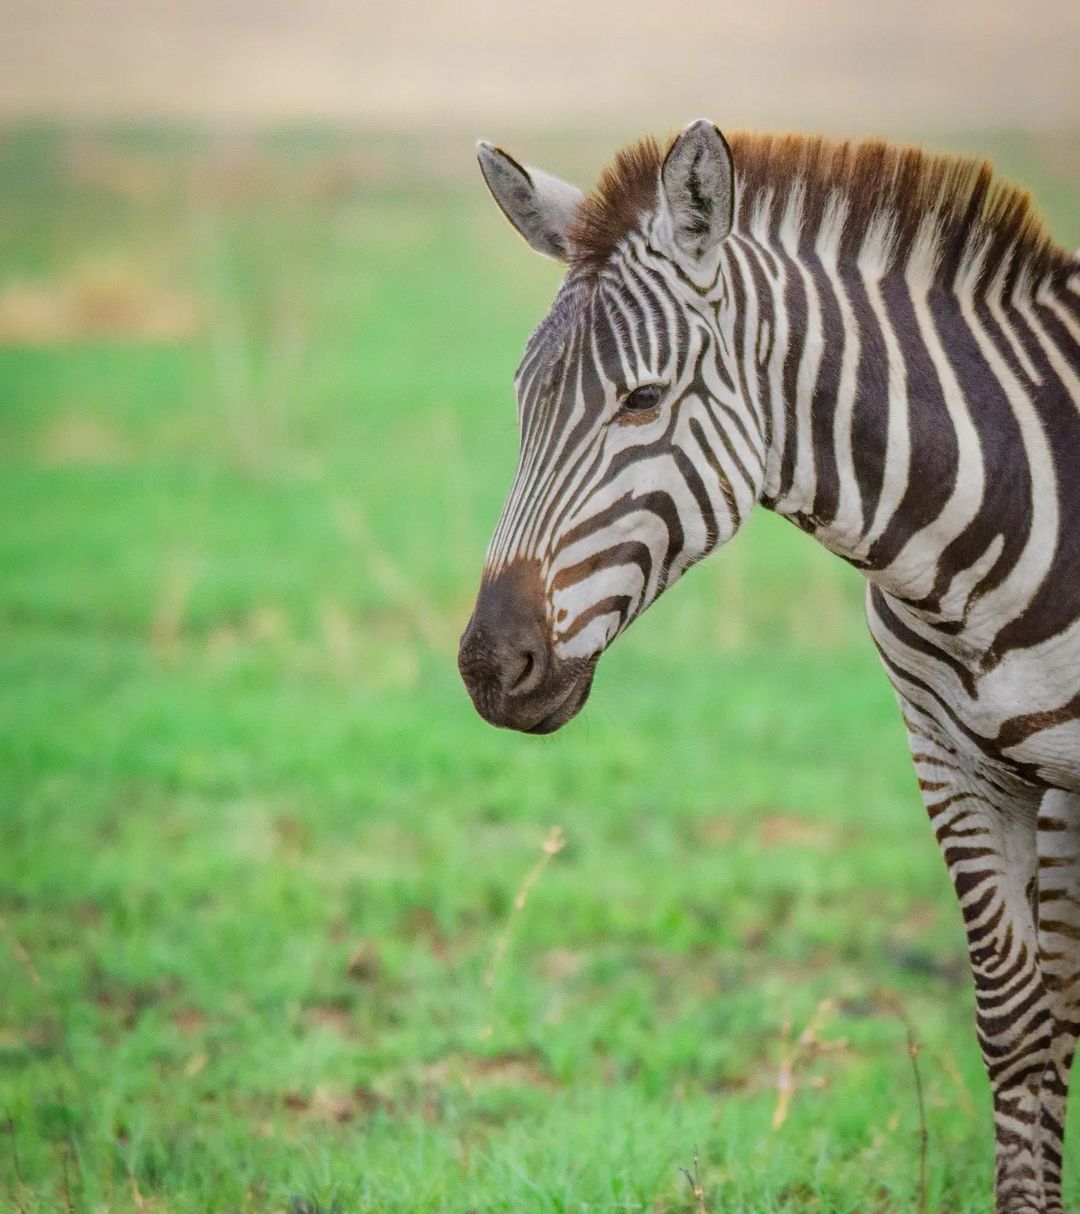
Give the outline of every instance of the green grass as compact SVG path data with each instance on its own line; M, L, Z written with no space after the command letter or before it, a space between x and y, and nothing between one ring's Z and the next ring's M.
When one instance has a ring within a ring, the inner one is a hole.
M991 1166L989 1099L974 1040L960 924L914 785L892 696L861 627L859 579L767 515L720 557L694 571L605 658L588 711L557 737L536 740L490 730L473 714L453 654L515 454L510 378L524 340L556 286L556 272L517 244L468 173L469 146L298 133L224 147L170 131L101 135L18 129L0 142L0 331L10 325L0 356L0 1202L20 1211L249 1211L510 1212L696 1211L683 1174L697 1150L710 1211L915 1211L918 1195L918 1109L897 999L923 1042L931 1210L985 1211ZM1061 239L1080 244L1074 192L1045 146L1015 138L999 143L1004 166L1034 185ZM518 908L515 899L557 826L566 837ZM786 1120L772 1129L783 1068L794 1082ZM140 331L154 312L167 333Z

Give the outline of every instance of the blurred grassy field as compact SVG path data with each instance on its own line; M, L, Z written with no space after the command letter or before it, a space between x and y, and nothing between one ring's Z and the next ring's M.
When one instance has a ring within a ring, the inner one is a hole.
M681 1168L698 1152L710 1211L914 1211L918 1192L918 1109L898 999L922 1039L931 1209L985 1211L991 1167L989 1100L975 1046L959 919L908 766L897 712L862 627L858 578L766 515L720 557L694 571L604 659L587 713L552 739L493 732L472 713L453 658L513 461L516 438L510 379L525 338L556 287L557 272L521 247L473 180L470 145L298 133L227 142L165 130L110 134L20 128L0 140L0 1203L19 1211L571 1212L698 1210ZM1051 145L1003 137L992 148L1004 169L1033 185L1060 238L1080 244L1076 183Z

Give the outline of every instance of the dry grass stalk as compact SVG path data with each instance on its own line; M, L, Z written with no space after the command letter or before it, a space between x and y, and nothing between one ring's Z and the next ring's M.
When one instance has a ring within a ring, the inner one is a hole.
M129 1179L132 1196L133 1201L137 1210L142 1211L146 1210L147 1206L146 1200L140 1190L134 1170L129 1170Z
M822 1043L818 1035L824 1021L834 1010L834 1001L826 997L820 1002L814 1014L793 1045L790 1041L790 1022L784 1025L784 1046L777 1077L777 1100L772 1121L772 1128L774 1132L780 1129L786 1120L795 1089L795 1071L797 1063L811 1053L817 1053L829 1048L843 1048L843 1043Z
M696 1146L692 1156L693 1172L685 1168L680 1169L690 1185L693 1195L697 1203L697 1214L708 1214L703 1187L700 1180L699 1155Z
M454 653L457 646L457 631L430 601L417 592L415 581L405 574L375 540L359 510L347 503L341 503L335 513L340 530L352 540L361 551L367 567L377 585L385 593L395 599L425 644L435 652Z
M484 986L490 992L494 991L497 974L506 953L513 928L525 906L529 895L553 857L566 846L565 835L561 826L556 825L551 828L544 840L540 857L523 879L517 890L508 920L496 943L491 962L484 976ZM481 1039L487 1039L493 1034L490 1022L481 1032Z
M904 1026L907 1044L907 1050L911 1063L916 1093L919 1122L919 1142L920 1158L918 1214L926 1214L927 1202L927 1174L928 1132L926 1118L924 1093L918 1059L920 1049L914 1027L903 1006L897 997L893 996L888 1001L891 1009Z
M5 1129L10 1138L13 1170L13 1195L16 1207L20 1214L25 1214L25 1208L22 1202L21 1194L23 1187L23 1180L17 1144L17 1134L15 1121L9 1111L6 1120Z
M167 570L155 608L150 630L151 647L157 658L163 664L170 664L177 657L183 620L194 584L194 576L189 564L185 562L176 562Z
M954 1085L959 1102L963 1110L967 1115L972 1116L976 1114L976 1105L955 1057L951 1050L939 1050L936 1055L942 1067Z
M63 1145L62 1160L62 1192L65 1214L71 1214L74 1208L72 1200L69 1171L69 1158L71 1154L71 1146L69 1141L65 1141Z
M821 1001L812 1018L793 1046L790 1043L790 1024L785 1025L784 1035L785 1045L777 1077L778 1096L772 1122L773 1131L778 1130L787 1118L795 1088L795 1071L797 1061L808 1054L830 1049L844 1048L844 1042L822 1044L818 1035L823 1021L834 1009L834 1002L828 998ZM905 1028L908 1055L911 1062L918 1106L920 1155L918 1214L927 1214L927 1170L928 1136L923 1085L918 1060L920 1049L914 1027L903 1007L895 996L886 996L885 1004L901 1022Z
M3 916L0 916L0 934L4 939L7 945L26 973L32 985L39 987L43 985L42 979L37 971L29 954L19 941Z

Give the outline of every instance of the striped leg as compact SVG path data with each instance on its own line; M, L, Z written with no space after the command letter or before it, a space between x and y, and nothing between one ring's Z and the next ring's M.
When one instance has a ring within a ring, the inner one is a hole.
M1054 1023L1050 1057L1043 1077L1040 1150L1046 1214L1062 1214L1061 1189L1062 1148L1069 1076L1080 1026L1080 796L1048 791L1040 807L1038 825L1039 898L1039 943L1040 961Z
M995 1186L997 1214L1041 1214L1044 1208L1039 1154L1040 1088L1050 1057L1050 1009L1039 966L1034 907L1036 888L1036 801L1001 788L965 768L947 741L934 729L922 729L918 714L908 712L909 740L923 796L961 906L975 986L978 1035L993 1095L995 1130Z

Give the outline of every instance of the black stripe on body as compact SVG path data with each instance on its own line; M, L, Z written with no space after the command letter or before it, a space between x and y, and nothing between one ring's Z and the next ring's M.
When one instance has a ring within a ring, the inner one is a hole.
M902 279L894 277L882 282L881 295L904 357L908 390L906 396L910 445L908 483L900 503L884 530L871 547L866 563L870 569L882 569L893 562L911 535L935 520L943 512L955 486L958 468L958 443L952 420L946 407L937 373L920 331L908 286Z
M1080 524L1076 515L1080 509L1080 411L1035 336L1018 315L1015 326L1025 350L1040 373L1041 383L1033 402L1049 441L1057 484L1058 524L1053 557L1048 571L1023 612L1005 624L991 643L988 666L998 663L1010 649L1035 646L1063 632L1080 617ZM1046 305L1036 305L1034 312L1045 342L1056 345L1061 358L1080 374L1080 352L1060 321Z

